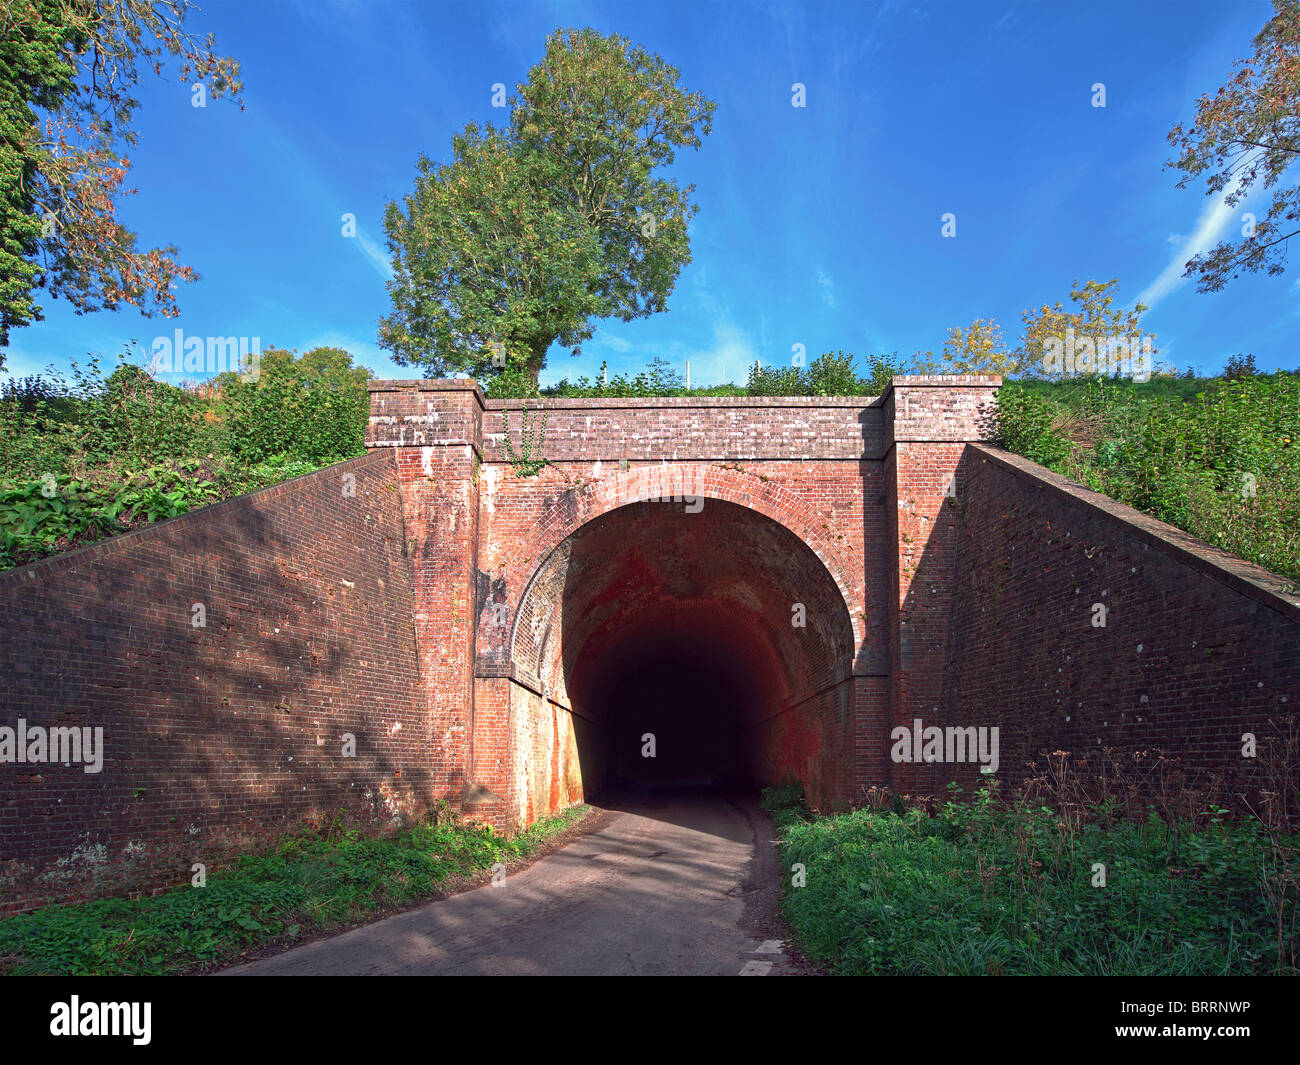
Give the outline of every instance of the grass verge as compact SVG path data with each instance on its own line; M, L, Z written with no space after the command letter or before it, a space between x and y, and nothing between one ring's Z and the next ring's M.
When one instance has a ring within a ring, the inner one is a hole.
M804 950L834 974L957 975L1237 975L1296 974L1300 956L1295 891L1300 873L1300 835L1276 832L1254 820L1227 820L1216 806L1201 820L1168 823L1152 811L1146 820L1113 819L1104 807L1089 819L1029 801L1001 802L996 788L982 788L971 800L955 796L929 812L895 803L822 818L809 813L794 789L765 789L763 802L778 826L784 868L803 865L805 884L786 887L782 908Z
M576 806L507 839L488 828L461 823L420 825L388 839L363 838L351 829L329 838L290 837L265 854L243 857L231 872L210 874L204 888L185 886L148 898L97 900L0 918L0 973L7 975L172 975L205 972L230 965L252 951L292 943L471 884L495 864L527 859L587 815L589 806Z

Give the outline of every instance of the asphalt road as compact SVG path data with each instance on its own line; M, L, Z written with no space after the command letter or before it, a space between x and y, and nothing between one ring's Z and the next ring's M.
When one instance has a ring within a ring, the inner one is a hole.
M226 970L224 975L773 975L789 970L779 939L763 938L773 933L780 874L769 822L752 801L707 796L645 796L612 807L600 827L492 886L484 886L263 960Z

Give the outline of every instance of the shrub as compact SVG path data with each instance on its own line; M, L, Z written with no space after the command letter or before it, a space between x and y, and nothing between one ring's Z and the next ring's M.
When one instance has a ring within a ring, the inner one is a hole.
M1226 380L1237 380L1254 376L1257 372L1253 354L1239 354L1229 357L1223 375Z
M1300 380L1287 372L1202 381L1172 377L1140 383L1099 378L1055 384L1007 382L999 392L996 441L1006 448L1277 573L1300 580Z
M196 388L175 386L155 379L139 366L126 361L105 378L94 359L87 368L73 366L71 383L56 375L5 383L0 394L0 567L16 565L148 522L175 516L193 507L265 486L362 452L369 405L365 369L351 366L350 355L337 349L316 349L297 360L292 353L269 349L259 382L244 382L230 373Z
M364 452L364 433L369 411L368 394L363 391L346 392L319 387L292 378L276 377L256 383L229 382L222 391L226 451L247 462L261 462L276 454L307 460L318 461L351 457Z

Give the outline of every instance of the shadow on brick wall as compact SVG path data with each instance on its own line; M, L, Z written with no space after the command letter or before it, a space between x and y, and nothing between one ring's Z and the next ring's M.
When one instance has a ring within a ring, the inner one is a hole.
M1052 752L1062 751L1099 773L1126 763L1131 769L1115 784L1154 799L1168 767L1156 770L1160 752L1177 762L1181 776L1219 799L1239 798L1262 785L1261 758L1243 757L1244 737L1253 736L1261 748L1278 740L1300 697L1300 612L1277 597L1244 587L1230 572L1253 572L1264 583L1272 575L995 447L970 446L960 463L952 522L939 522L904 604L908 616L929 616L933 639L942 638L942 682L934 713L917 712L927 725L999 728L999 780L1014 786L1043 771ZM969 788L982 782L976 765L925 765L913 785L936 794L953 778ZM931 605L931 584L949 586L948 602Z
M380 832L421 816L429 800L430 736L419 686L401 509L391 457L385 452L364 457L0 576L0 610L5 617L0 666L6 678L0 726L103 728L103 770L90 774L79 764L0 764L0 893L9 908L188 883L194 862L212 870L284 833L340 821ZM355 758L344 754L347 734L355 738Z

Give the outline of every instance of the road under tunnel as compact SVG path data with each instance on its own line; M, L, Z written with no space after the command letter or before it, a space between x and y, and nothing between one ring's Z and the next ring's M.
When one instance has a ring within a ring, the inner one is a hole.
M644 788L752 790L764 784L799 780L817 791L848 777L851 756L851 668L854 640L844 596L817 555L784 525L745 507L714 498L625 504L579 527L539 568L520 611L514 646L515 661L535 677L550 704L570 715L583 794L589 801Z

